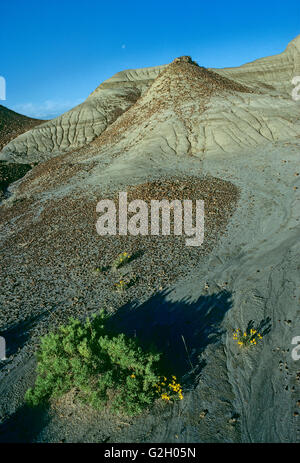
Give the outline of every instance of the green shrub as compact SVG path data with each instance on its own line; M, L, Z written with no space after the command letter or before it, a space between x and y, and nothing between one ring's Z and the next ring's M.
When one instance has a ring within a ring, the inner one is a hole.
M58 328L57 332L48 334L42 338L40 348L37 354L37 377L34 387L28 390L25 397L27 403L33 406L42 404L53 398L57 398L74 389L78 398L98 409L107 405L116 413L122 412L129 415L139 414L144 408L152 403L157 396L155 385L159 379L157 364L161 354L150 351L144 352L136 338L129 338L123 334L115 334L109 331L106 326L107 316L103 312L84 322L71 318L68 324Z

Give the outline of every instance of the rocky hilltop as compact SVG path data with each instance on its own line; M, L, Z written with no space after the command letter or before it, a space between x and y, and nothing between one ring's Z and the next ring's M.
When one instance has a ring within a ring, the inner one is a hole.
M166 122L169 118L168 111L172 110L167 101L173 100L173 112L180 103L176 93L186 91L185 106L182 110L182 115L191 125L190 129L194 134L193 138L177 118L174 129L179 130L183 145L190 144L190 149L197 153L204 153L238 150L242 148L260 145L266 142L279 140L299 134L298 110L291 100L292 78L300 73L300 40L299 36L289 44L284 52L275 56L260 59L237 68L215 69L208 69L205 75L211 77L211 91L207 92L205 88L201 97L201 71L204 76L204 68L195 69L195 63L188 57L177 58L169 65L120 72L100 85L84 102L61 116L16 138L3 149L0 159L13 159L17 162L33 162L47 159L61 153L85 146L97 138L122 115L130 108L139 111L143 101L145 106L162 84L163 91L167 91L165 104L155 111L153 122L159 113ZM229 80L231 84L223 87L223 94L217 91L220 76ZM170 134L170 146L175 145ZM197 77L195 81L187 80L193 76ZM176 86L180 79L180 89ZM217 82L214 88L213 81Z
M299 440L299 369L291 354L293 337L299 335L299 308L300 288L299 265L300 176L299 171L300 137L300 105L291 98L293 76L300 75L300 39L298 35L280 55L260 59L237 68L207 69L187 56L179 57L167 65L121 72L101 84L82 104L53 120L46 122L15 138L2 149L0 159L11 164L36 164L20 181L11 184L0 207L1 260L0 333L8 341L8 361L0 363L0 421L2 441L191 442L295 442ZM40 336L71 316L84 317L105 308L112 315L112 323L127 334L138 336L146 345L152 342L164 353L166 362L184 385L184 399L178 404L155 408L135 419L115 420L109 413L95 414L81 409L68 397L49 411L35 414L23 407L24 392L34 379L34 352ZM182 236L99 236L96 232L96 205L100 199L118 199L118 192L128 192L128 199L180 199L204 200L205 218L204 241L201 247L187 247ZM264 336L260 344L246 351L240 349L231 337L235 329L256 326ZM111 272L108 265L124 250L135 256L123 275ZM128 289L122 295L114 290L120 278L129 279Z

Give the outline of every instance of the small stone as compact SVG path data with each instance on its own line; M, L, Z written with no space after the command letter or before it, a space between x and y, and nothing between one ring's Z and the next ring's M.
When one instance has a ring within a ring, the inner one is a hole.
M206 409L200 412L200 417L201 419L206 418L204 417L208 414L208 410Z
M236 413L234 413L228 421L228 423L232 424L236 424L239 418L239 415Z

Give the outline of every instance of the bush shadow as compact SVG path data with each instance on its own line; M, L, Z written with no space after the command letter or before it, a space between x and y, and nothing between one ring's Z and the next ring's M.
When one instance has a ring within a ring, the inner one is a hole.
M255 330L263 337L268 334L271 330L271 319L270 317L266 317L268 318L262 320L257 324L255 324L254 320L250 320L247 325L246 330L247 333L250 333L251 329Z
M23 347L29 338L32 328L40 321L46 317L56 309L54 308L32 317L31 317L8 328L0 331L0 335L5 339L6 345L6 355L7 359L15 354L19 349ZM4 366L0 364L0 369Z
M23 405L12 415L0 425L0 443L10 443L17 442L19 443L34 442L41 431L47 424L49 421L49 412L47 407L30 407L26 405Z
M209 344L220 342L222 332L220 325L226 313L232 307L231 293L223 291L216 294L208 295L201 295L196 301L190 301L186 298L175 302L166 298L170 292L161 292L156 294L141 305L135 303L127 304L120 308L117 313L111 316L107 326L114 332L122 332L131 337L137 337L144 349L153 349L162 353L161 365L168 375L175 375L179 377L183 377L188 374L198 374L204 363L198 358Z

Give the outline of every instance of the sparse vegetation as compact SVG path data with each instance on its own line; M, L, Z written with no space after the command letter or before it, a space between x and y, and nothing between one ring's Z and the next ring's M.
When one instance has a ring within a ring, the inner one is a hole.
M135 284L138 279L135 275L131 277L127 276L121 279L120 280L118 283L116 283L114 287L117 292L124 292L129 288Z
M153 351L144 351L136 338L130 338L122 334L114 334L107 329L107 317L102 310L98 315L84 322L71 318L68 324L58 328L57 332L52 332L42 338L41 345L37 355L37 377L34 387L28 390L25 397L28 404L35 406L47 402L52 398L57 398L72 390L76 392L76 397L97 409L107 406L114 412L130 415L138 414L146 407L152 404L157 397L156 385L159 381L158 368L160 354Z
M93 269L93 272L95 275L103 273L107 270L107 267L103 266L99 267L97 267Z
M233 334L233 338L237 343L240 347L242 347L246 348L258 344L256 343L262 339L262 335L256 330L252 328L250 328L243 332L241 329L236 329Z
M124 253L119 254L117 258L113 261L112 266L112 268L116 270L117 269L125 265L130 261L132 256L128 253L126 252L122 252Z
M117 292L122 292L126 291L128 284L125 280L121 279L118 283L115 284L115 288Z

